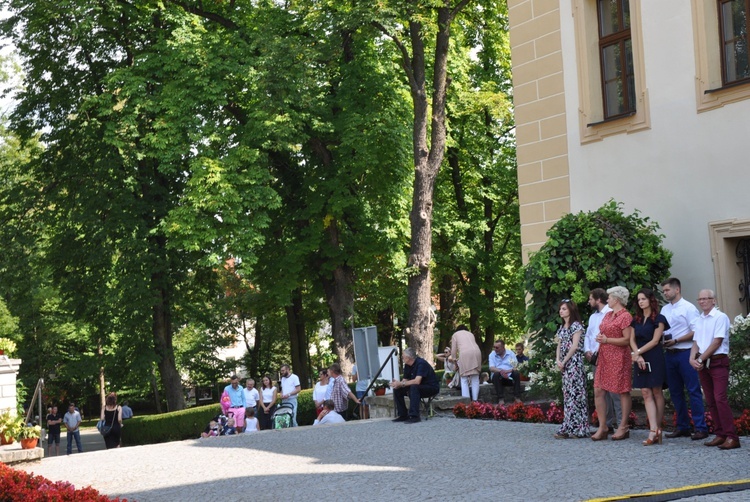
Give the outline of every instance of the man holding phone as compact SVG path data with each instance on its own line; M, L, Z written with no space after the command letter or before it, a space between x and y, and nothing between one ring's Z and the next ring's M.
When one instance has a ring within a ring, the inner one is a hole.
M693 368L697 371L711 415L715 420L716 438L703 444L707 446L716 446L724 451L741 447L734 423L733 415L727 399L727 392L729 372L729 334L730 322L728 316L716 308L715 294L711 289L700 290L698 301L702 313L696 322L690 361Z
M664 342L667 382L677 417L677 426L673 433L664 435L668 438L689 437L694 440L700 440L708 437L708 430L705 420L703 398L699 379L690 362L690 353L692 346L694 324L699 315L697 308L682 297L680 280L673 276L662 283L662 292L668 302L661 310L670 327L665 330ZM689 414L685 397L685 389L689 394L691 414ZM691 415L696 430L691 434L690 424Z

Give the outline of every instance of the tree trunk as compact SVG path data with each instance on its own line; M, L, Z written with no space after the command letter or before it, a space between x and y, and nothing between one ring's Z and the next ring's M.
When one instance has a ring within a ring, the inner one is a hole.
M455 292L455 283L451 274L444 274L440 282L439 289L440 315L440 322L438 323L440 336L437 350L439 351L450 344L451 339L456 327L455 306L456 297Z
M101 338L97 338L97 355L100 363L99 372L100 398L100 406L104 408L105 402L106 393L105 384L105 375L103 359L103 350Z
M353 344L351 332L352 328L353 298L352 289L353 273L348 266L343 265L335 268L330 277L321 277L325 292L331 320L334 346L333 348L344 375L350 375L354 358Z
M302 389L309 387L308 363L308 355L307 351L308 345L305 329L305 325L303 313L302 290L298 288L292 292L292 305L285 307L290 338L291 358L291 365L294 373L299 377Z
M380 345L385 347L390 346L394 346L396 343L396 336L394 322L394 312L392 307L388 307L388 308L377 312L376 317L377 319L376 324L378 335L378 340Z
M153 365L151 368L151 378L150 378L153 394L154 396L155 410L157 414L161 414L163 412L161 398L159 392L157 379L155 373Z
M250 356L249 375L255 378L261 377L258 373L259 367L259 358L263 333L263 318L260 314L255 320L254 339L254 343L252 348L249 352Z
M157 357L157 363L166 395L167 411L177 411L185 408L185 403L180 374L177 370L172 341L171 309L168 292L164 289L159 287L154 291L158 298L153 308L153 334L155 350ZM152 277L152 282L158 284L162 282L161 273L157 272Z
M426 62L423 42L424 34L420 23L412 20L409 27L412 54L410 59L407 51L402 50L403 65L409 79L414 109L413 138L413 149L415 172L414 188L410 218L411 226L410 253L408 263L410 270L408 285L409 317L407 339L418 354L432 363L434 351L434 315L431 310L431 285L430 268L432 245L432 222L434 187L437 175L445 153L446 137L446 123L447 65L450 37L450 27L455 16L470 0L462 0L452 11L448 1L437 9L438 17L432 86L432 102L428 103L426 83ZM428 144L428 116L431 104L430 140Z

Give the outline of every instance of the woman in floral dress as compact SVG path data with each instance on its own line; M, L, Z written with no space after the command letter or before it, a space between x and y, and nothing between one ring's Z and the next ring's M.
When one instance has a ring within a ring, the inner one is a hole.
M611 440L622 440L629 437L629 429L628 420L632 403L630 394L631 390L632 380L630 341L633 335L632 316L626 308L629 297L629 291L621 286L616 286L607 290L608 296L607 304L613 310L606 314L601 323L599 333L596 337L596 341L600 343L599 354L595 375L594 386L596 408L599 419L599 429L590 437L595 441L606 439L608 435L606 420L607 408L605 396L607 391L620 394L621 410L620 425Z
M557 340L556 361L557 368L562 372L562 382L564 401L564 420L554 437L560 439L589 437L588 415L586 385L586 376L583 361L583 339L584 329L580 321L580 316L575 303L570 300L563 300L559 307L559 314L563 322L556 335Z

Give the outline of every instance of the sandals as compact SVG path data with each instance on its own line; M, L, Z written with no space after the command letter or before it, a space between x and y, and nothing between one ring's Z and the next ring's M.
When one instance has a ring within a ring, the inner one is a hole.
M642 442L643 446L648 446L656 444L662 444L662 431L660 430L650 430L650 432L655 434L654 438L652 440L649 436L646 440Z
M630 431L628 430L624 432L624 433L620 435L614 434L611 439L613 441L617 441L627 439L630 437Z

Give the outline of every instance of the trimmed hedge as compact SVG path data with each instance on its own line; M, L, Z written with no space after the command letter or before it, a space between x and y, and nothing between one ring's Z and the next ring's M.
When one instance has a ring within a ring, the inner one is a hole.
M221 412L220 404L212 404L178 411L160 414L134 417L125 421L122 431L122 445L129 446L151 444L182 440L194 438L198 438L211 419Z

